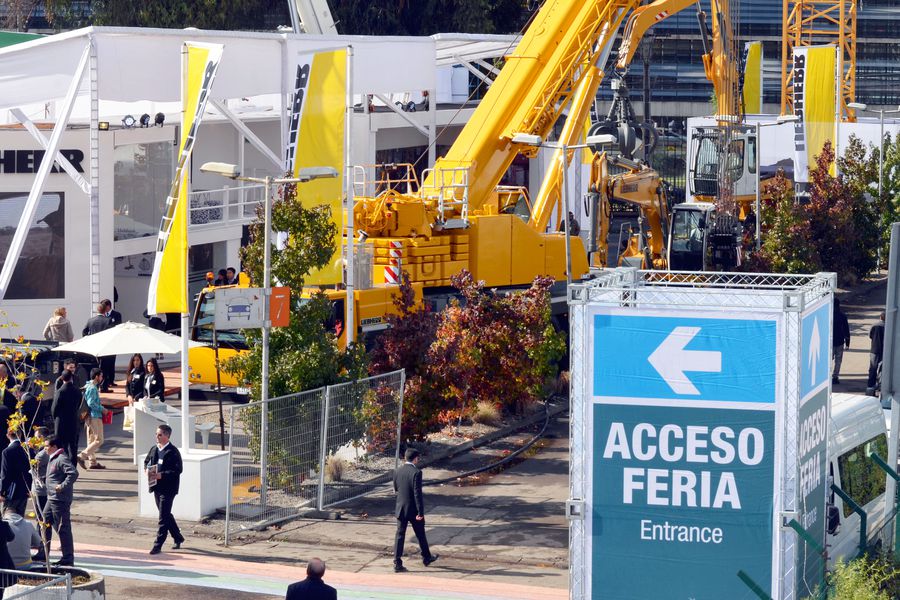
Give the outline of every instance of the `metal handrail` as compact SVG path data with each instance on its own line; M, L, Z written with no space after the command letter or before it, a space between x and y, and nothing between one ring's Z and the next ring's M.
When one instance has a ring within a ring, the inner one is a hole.
M194 191L189 194L189 223L191 227L216 226L235 224L243 225L255 219L258 206L262 203L265 185L259 184L253 184L209 190Z

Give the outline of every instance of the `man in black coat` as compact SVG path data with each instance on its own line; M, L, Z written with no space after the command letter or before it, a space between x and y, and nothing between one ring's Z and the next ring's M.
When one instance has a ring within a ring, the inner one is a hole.
M61 375L62 384L56 391L51 410L54 423L54 429L55 435L69 458L74 464L77 460L78 450L78 441L80 426L78 411L81 401L81 391L75 386L73 372L67 369Z
M102 301L96 305L96 314L88 320L82 331L83 336L92 335L106 330L114 326L108 312L106 301ZM99 359L101 369L104 375L104 382L101 392L109 392L109 383L114 379L115 363L115 356L104 356Z
M6 435L9 442L8 447L2 451L2 465L0 465L0 499L4 504L4 509L10 509L20 515L24 516L32 480L30 470L30 456L22 444L17 431L9 430Z
M395 513L397 520L397 527L395 541L394 572L407 572L402 561L407 525L412 524L413 530L418 541L423 559L423 564L427 567L438 559L438 555L431 554L425 532L424 516L425 512L422 488L422 472L417 466L419 458L419 452L413 448L408 448L405 453L405 463L395 473L393 484L397 495Z
M180 477L183 469L182 460L179 450L169 441L171 434L171 427L166 424L160 424L156 431L157 443L146 456L144 463L145 471L159 511L158 530L156 541L150 551L150 555L159 554L168 534L171 533L174 543L174 549L178 549L185 540L171 511L174 500L179 491ZM155 467L153 472L148 470Z
M305 580L294 583L289 586L286 593L285 600L337 600L337 593L336 589L326 584L322 581L326 568L325 562L318 558L314 558L307 564L307 576Z
M115 371L116 355L99 358L104 375L103 391L108 391L108 387L117 387L115 380ZM105 306L106 311L105 314L109 320L109 328L117 326L123 322L121 313L113 308L113 303L109 299L105 299L100 302Z

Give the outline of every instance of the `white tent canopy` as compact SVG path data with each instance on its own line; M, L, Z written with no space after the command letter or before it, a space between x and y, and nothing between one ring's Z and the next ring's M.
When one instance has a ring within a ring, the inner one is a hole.
M64 99L84 49L92 43L97 67L97 100L126 102L137 101L178 102L180 98L181 46L186 41L223 44L225 49L213 89L215 98L237 98L267 94L280 94L289 88L293 78L283 80L282 75L288 72L297 53L351 46L354 50L352 89L357 93L379 93L433 89L435 84L436 41L429 37L323 36L316 35L102 27L89 27L0 49L0 109ZM80 86L79 95L89 95L90 81L86 76Z

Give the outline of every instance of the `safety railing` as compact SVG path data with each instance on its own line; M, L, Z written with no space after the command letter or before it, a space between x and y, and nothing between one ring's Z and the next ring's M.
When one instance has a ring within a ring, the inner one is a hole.
M247 185L214 190L194 191L189 196L190 227L217 226L232 224L247 224L257 216L257 209L264 197L264 185Z
M64 599L68 600L73 598L72 573L60 573L49 574L38 570L27 571L0 569L0 583L5 589L3 596L4 600L22 599L49 600Z

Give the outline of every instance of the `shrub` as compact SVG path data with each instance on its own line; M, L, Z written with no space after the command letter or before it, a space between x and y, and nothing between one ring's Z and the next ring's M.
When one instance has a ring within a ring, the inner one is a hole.
M865 558L860 558L847 563L840 561L828 578L830 589L828 595L829 600L890 600L891 596L884 588L898 574L896 569L890 562L879 560L869 560Z
M476 423L492 426L497 426L501 421L501 416L499 408L495 403L483 400L477 403L472 415L472 420Z
M326 460L325 471L325 478L326 482L339 482L343 480L343 476L345 469L345 461L338 457L332 455Z

